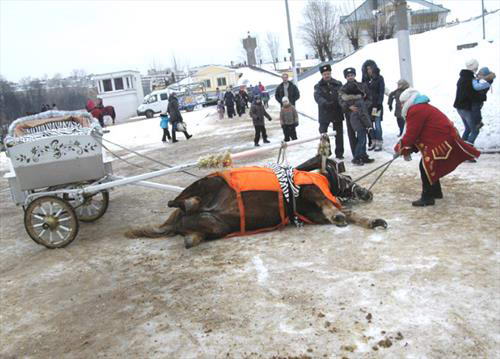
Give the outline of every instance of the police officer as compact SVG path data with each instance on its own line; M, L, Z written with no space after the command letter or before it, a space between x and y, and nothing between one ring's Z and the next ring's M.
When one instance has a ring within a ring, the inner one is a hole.
M322 78L314 87L314 98L318 105L319 125L319 133L326 133L331 122L333 124L333 128L336 132L335 147L335 154L337 159L343 159L344 148L343 143L343 121L344 117L343 112L338 100L338 90L342 87L342 83L332 78L331 73L331 67L328 63L319 68Z

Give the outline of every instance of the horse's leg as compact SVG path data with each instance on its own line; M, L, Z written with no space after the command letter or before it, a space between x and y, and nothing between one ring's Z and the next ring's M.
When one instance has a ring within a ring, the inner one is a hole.
M186 248L190 248L199 244L206 239L212 239L221 238L230 233L237 231L239 228L232 229L229 225L219 218L208 212L202 212L195 214L182 217L181 221L176 226L176 231L184 235L185 237L185 244Z
M344 209L344 213L349 223L356 224L369 229L373 229L377 227L380 227L387 228L387 222L383 219L377 218L379 219L371 219L367 217L362 216L356 213L351 210Z
M158 226L150 226L152 225L132 229L126 232L125 235L130 238L138 238L140 237L155 238L167 236L173 236L177 233L175 228L177 223L179 222L183 215L182 211L179 209L175 209L171 214L166 221L162 224Z
M198 211L201 203L201 198L197 196L192 196L194 197L187 197L189 198L178 200L180 199L173 200L168 202L168 207L173 207L180 208L184 213L189 214L196 213L194 212Z

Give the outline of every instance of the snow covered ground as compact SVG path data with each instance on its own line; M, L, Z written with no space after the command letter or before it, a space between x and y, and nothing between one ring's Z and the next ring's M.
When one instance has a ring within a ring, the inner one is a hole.
M107 357L190 358L490 358L500 357L499 315L500 299L498 235L500 155L483 155L476 164L465 163L442 181L445 198L432 207L416 209L409 204L419 195L418 161L396 160L374 189L374 202L353 208L366 216L386 218L389 229L373 231L358 227L308 226L246 237L208 242L190 250L184 250L182 238L128 240L122 233L131 226L162 222L171 211L165 205L176 194L137 187L119 187L112 191L110 208L100 221L81 225L78 239L64 250L46 250L30 240L24 230L22 209L11 204L6 181L0 180L0 298L0 357ZM253 127L249 117L218 120L213 107L182 114L194 138L174 144L162 144L158 118L112 126L106 138L169 164L188 163L208 153L226 150L237 152L253 147ZM433 50L425 56L413 55L415 71L429 81L416 80L417 88L428 94L436 105L451 116L455 82L463 60L443 60L431 36L419 45ZM333 69L338 79L344 66L360 66L365 59L372 58L380 64L388 85L398 79L397 61L387 54L397 52L393 41L381 42L362 51ZM489 132L482 132L478 140L484 148L495 147L498 136L498 91L496 86L485 105L485 121ZM348 173L355 178L389 159L397 127L390 114L385 115L386 151L373 154L375 164L353 168L347 160ZM474 56L498 73L498 35L493 43L482 43L463 58ZM300 111L316 116L312 88L319 76L301 82ZM295 165L315 155L317 143L308 143L288 151L288 162ZM444 30L443 38L454 39L478 32L472 24L464 24ZM280 143L282 136L275 103L270 110L274 120L266 123L272 143ZM158 182L186 186L197 178L183 173L158 178ZM317 123L302 117L298 130L299 138L317 133ZM117 175L134 175L145 171L115 160L113 167ZM240 164L260 165L276 159L276 151ZM147 168L156 166L132 155L126 159ZM488 26L498 25L498 14L488 16ZM433 77L440 67L443 81ZM209 171L193 170L200 177ZM428 33L413 37L416 43ZM119 148L110 146L122 155L127 155ZM361 183L369 186L372 176ZM348 139L345 152L349 160ZM427 67L415 62L424 61Z

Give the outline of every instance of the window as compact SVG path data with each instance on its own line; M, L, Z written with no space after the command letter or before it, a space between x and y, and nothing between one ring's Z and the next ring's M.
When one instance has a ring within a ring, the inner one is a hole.
M204 80L203 79L204 86L207 88L211 88L211 81L208 79Z
M130 78L128 77L126 77L126 86L127 88L131 88L132 87L130 83Z
M226 78L224 77L220 77L222 78L217 78L217 85L220 86L226 86Z
M103 88L105 93L106 92L113 91L111 79L105 79L107 80L102 80Z
M157 102L157 95L151 95L148 100L148 103L152 103Z
M115 90L122 90L124 89L123 78L119 77L121 78L115 78L114 81Z
M161 101L168 100L168 94L166 93L161 93L160 95L160 99Z

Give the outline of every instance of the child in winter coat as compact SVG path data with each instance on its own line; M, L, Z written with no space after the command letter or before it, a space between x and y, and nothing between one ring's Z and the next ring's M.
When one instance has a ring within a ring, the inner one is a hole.
M254 101L251 106L250 111L250 115L253 121L255 129L255 133L254 142L255 146L260 146L259 144L261 133L262 135L264 143L269 143L267 135L265 126L264 117L265 117L270 121L272 120L271 116L267 113L261 100L260 96L256 96Z
M476 95L472 101L471 107L472 117L477 130L479 130L483 125L481 111L483 105L487 98L486 94L489 90L493 82L496 77L495 73L491 72L488 67L483 67L478 71L476 79L473 79L473 88L476 92L475 93Z
M217 107L217 113L218 111L219 118L221 121L224 117L225 109L224 104L222 100L218 100Z
M296 128L298 125L298 114L294 106L290 103L289 99L285 95L282 99L283 108L281 108L280 117L280 123L283 130L285 143L291 140L297 140Z
M348 68L343 71L347 81L342 87L339 92L339 102L346 115L347 118L350 123L353 130L356 134L356 145L354 151L354 158L351 162L356 165L362 165L375 161L367 156L366 149L366 137L372 130L372 123L370 115L368 112L369 103L368 98L368 90L365 84L355 81L355 70L352 68Z
M402 92L408 88L409 88L409 84L406 80L402 79L397 82L397 89L393 91L389 94L388 105L391 112L393 108L393 103L395 99L396 102L394 114L397 120L398 126L400 131L399 136L402 136L405 124L405 121L401 113L402 109L401 103L399 98Z
M160 116L161 121L160 122L160 126L163 130L163 133L162 142L167 142L167 139L166 141L167 137L169 142L171 140L171 136L168 127L169 129L169 123L170 119L167 113L161 113Z

